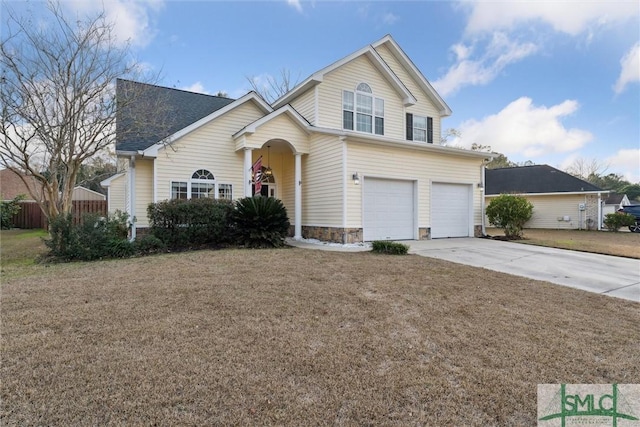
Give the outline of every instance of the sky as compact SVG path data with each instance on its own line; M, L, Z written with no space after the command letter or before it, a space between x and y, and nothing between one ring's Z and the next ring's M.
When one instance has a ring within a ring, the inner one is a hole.
M469 148L474 142L506 155L511 161L547 164L565 170L579 160L600 163L602 174L617 173L633 183L640 182L640 3L636 1L329 1L275 0L263 1L64 0L66 13L80 15L94 12L104 6L108 17L113 20L119 41L130 43L135 57L146 69L161 76L159 84L209 94L223 91L235 99L250 91L249 76L262 81L287 69L294 80L302 81L316 71L390 34L453 110L453 114L442 122L443 129L455 128L461 137L449 139L446 144ZM24 8L25 2L8 2L17 9ZM44 2L31 1L30 6L44 8Z

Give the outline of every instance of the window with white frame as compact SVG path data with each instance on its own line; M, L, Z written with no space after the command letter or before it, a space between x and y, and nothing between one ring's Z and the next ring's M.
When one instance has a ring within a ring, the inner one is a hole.
M422 142L433 143L433 119L430 117L421 116L408 113L406 115L407 140Z
M372 133L379 135L384 135L384 99L374 97L371 87L365 83L359 83L355 91L343 91L343 128L349 130L355 130L359 132Z
M191 179L184 181L171 181L171 199L191 199L209 197L207 198L225 199L232 200L232 185L223 183L216 182L214 175L209 171L205 169L199 169L192 174Z

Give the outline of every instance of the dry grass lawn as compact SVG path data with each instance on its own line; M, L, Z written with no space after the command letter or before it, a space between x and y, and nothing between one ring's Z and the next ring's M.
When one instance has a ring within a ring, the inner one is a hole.
M524 239L515 242L520 243L551 247L619 256L640 259L640 233L633 233L626 231L614 232L598 231L559 230L539 229L525 229L523 235ZM487 233L492 236L499 236L504 235L503 231L498 229L487 229Z
M500 273L416 256L393 257L363 253L346 253L282 249L203 251L125 260L57 265L5 266L3 256L0 425L431 425L520 426L536 424L536 388L538 383L640 383L639 304Z

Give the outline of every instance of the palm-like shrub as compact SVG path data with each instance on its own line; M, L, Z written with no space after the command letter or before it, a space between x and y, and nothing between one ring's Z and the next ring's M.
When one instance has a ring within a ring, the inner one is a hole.
M238 243L250 247L258 248L271 247L279 247L284 245L284 240L288 232L290 224L286 209L280 200L272 197L255 196L239 199L236 203L236 207L232 214L232 222Z

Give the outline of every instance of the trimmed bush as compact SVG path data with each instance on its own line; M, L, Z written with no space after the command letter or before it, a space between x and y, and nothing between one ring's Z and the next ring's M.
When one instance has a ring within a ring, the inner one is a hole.
M149 205L147 211L150 222L150 233L171 249L181 249L222 244L228 242L230 238L229 229L229 218L233 208L233 203L226 200L219 200L208 198L199 198L195 199L173 199Z
M604 224L606 228L610 231L618 232L621 227L626 227L634 225L636 223L635 216L627 213L621 212L605 214Z
M232 214L232 224L237 243L249 247L257 248L274 247L280 247L284 245L284 240L287 235L290 224L286 209L280 200L272 197L255 196L239 199L236 203L235 209Z
M94 214L84 215L80 224L74 226L72 215L59 215L50 222L50 239L44 241L50 251L50 255L54 258L65 261L81 260L86 261L107 258L121 258L133 256L135 252L133 244L128 239L128 215L117 211L115 215L104 217Z
M136 237L134 244L134 248L137 254L144 255L162 252L166 251L167 247L161 240L152 234L148 234L140 237Z
M503 194L491 200L486 209L486 214L490 223L495 226L504 230L505 236L510 239L514 239L521 238L523 228L526 222L531 219L533 212L533 206L525 197L508 194Z
M25 199L25 195L18 195L13 199L9 201L0 201L0 229L9 229L13 228L13 216L20 212L21 208L19 202Z
M409 247L408 245L396 242L390 241L372 241L372 251L376 253L396 255L404 255L408 253Z

